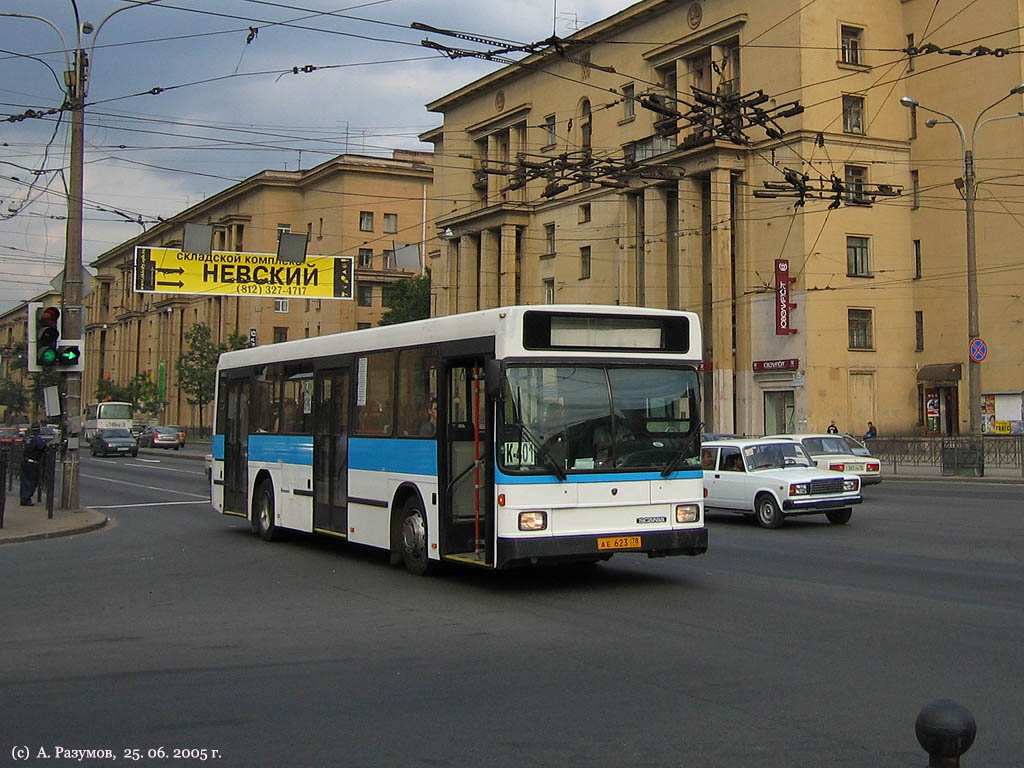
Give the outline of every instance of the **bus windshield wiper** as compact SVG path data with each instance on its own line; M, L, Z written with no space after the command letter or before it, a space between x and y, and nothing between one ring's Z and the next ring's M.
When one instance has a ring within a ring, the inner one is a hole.
M661 476L667 477L675 470L678 465L687 454L692 451L694 443L698 440L701 433L702 424L697 424L684 439L683 444L680 449L671 459L661 471Z
M553 472L560 481L565 481L567 478L567 474L547 449L526 426L521 420L519 425L523 435L525 435L535 450L553 471Z

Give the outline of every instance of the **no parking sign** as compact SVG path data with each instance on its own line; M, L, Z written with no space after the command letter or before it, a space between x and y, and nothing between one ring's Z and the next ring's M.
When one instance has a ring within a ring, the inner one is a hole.
M977 337L971 340L969 353L972 360L979 363L986 359L988 350L986 342L981 337Z

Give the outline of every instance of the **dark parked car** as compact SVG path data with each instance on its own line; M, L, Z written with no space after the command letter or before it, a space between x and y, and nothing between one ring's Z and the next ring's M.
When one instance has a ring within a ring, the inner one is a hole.
M185 432L176 426L148 426L139 437L139 446L151 448L173 448L177 450L184 445Z
M100 455L105 456L109 454L138 456L138 444L127 429L122 428L112 429L97 429L90 442L90 451L93 456Z

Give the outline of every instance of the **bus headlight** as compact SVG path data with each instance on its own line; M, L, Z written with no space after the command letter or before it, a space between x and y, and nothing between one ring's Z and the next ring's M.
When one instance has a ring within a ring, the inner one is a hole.
M850 480L844 480L843 487L844 491L857 491L859 487L859 480L852 479Z
M689 523L698 522L700 518L700 507L696 504L678 504L675 508L675 518L677 523Z
M519 531L537 531L547 529L546 511L527 511L519 513L518 524Z
M789 492L789 496L808 495L810 492L810 483L794 483L790 485Z

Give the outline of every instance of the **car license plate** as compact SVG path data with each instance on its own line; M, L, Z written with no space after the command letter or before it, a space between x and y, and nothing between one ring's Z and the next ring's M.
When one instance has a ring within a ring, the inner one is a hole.
M117 449L119 453L120 452L124 453L128 453L130 449L126 447L120 447Z
M850 471L857 472L864 471L864 464L851 464L853 463L847 465L847 469Z
M597 538L597 548L600 550L612 550L636 548L641 547L641 536L624 536L620 537Z

